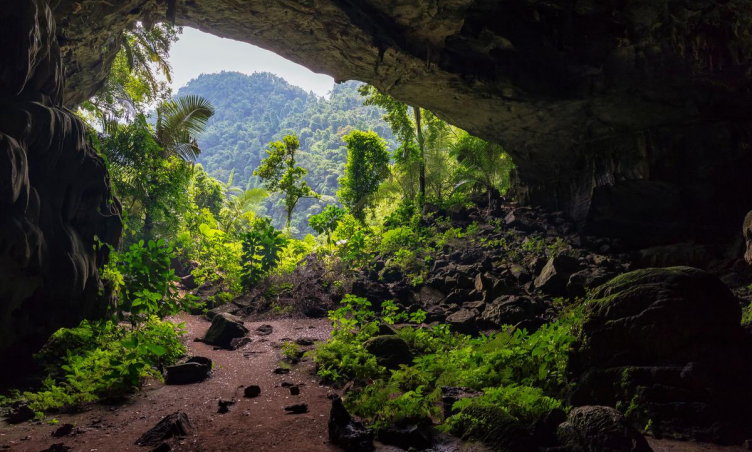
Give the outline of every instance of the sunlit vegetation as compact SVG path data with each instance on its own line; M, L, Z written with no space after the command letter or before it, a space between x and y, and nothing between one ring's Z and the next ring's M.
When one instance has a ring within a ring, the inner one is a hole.
M78 111L89 124L88 137L110 170L110 184L121 205L125 230L121 248L111 250L109 263L99 271L103 282L102 298L114 304L106 319L58 331L37 357L46 375L40 388L12 394L11 400L24 401L36 412L77 409L88 403L137 390L146 378L161 378L163 368L183 356L182 328L175 316L184 310L199 313L228 302L274 278L275 285L264 285L265 292L286 290L286 279L311 255L337 275L326 283L341 290L347 278L368 267L377 255L387 261L386 269L402 272L413 285L420 285L436 255L460 240L473 240L476 224L457 229L435 217L430 225L422 222L424 207L463 206L478 193L506 192L512 164L500 146L486 142L442 121L429 111L409 106L369 86L353 82L335 86L330 99L321 99L268 74L244 75L231 73L200 77L174 97L167 86L171 71L165 57L180 31L167 25L129 30L105 88ZM500 406L513 417L526 418L560 404L559 397L567 384L563 370L572 327L565 322L549 325L532 334L520 330L476 339L450 333L446 326L421 327L426 314L419 311L406 315L385 299L378 317L363 299L345 295L341 308L329 314L336 325L332 339L315 352L320 377L330 382L373 380L373 384L347 399L348 407L375 426L407 416L437 416L435 403L442 385L462 385L486 392L472 404ZM379 323L412 323L397 332L419 354L412 364L391 372L378 365L362 344L376 333ZM216 289L202 300L179 290L178 266L198 286ZM299 354L293 343L283 350L288 358ZM272 306L276 315L290 314L290 307ZM459 415L448 425L457 425L468 407L462 404Z

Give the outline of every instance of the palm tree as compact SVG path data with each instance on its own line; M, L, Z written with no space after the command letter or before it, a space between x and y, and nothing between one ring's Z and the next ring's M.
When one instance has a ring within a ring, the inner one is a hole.
M488 142L465 133L454 143L449 152L458 162L460 166L457 172L457 184L454 189L486 190L488 195L488 208L490 209L492 191L496 189L503 193L508 188L509 180L509 173L513 166L512 161L500 145Z
M238 190L236 194L225 198L225 205L221 210L219 225L221 230L227 233L232 233L236 230L238 221L244 220L250 223L255 216L255 207L264 199L268 196L268 192L261 188L253 188L245 190Z
M196 159L201 151L196 142L196 137L203 132L209 119L214 113L214 109L210 102L200 96L190 95L163 101L156 109L157 117L155 129L155 140L164 149L165 157L174 155L186 161L192 161Z
M161 148L163 159L175 156L185 161L193 162L199 155L201 151L195 138L203 132L209 119L214 113L214 109L210 102L199 96L185 96L164 101L156 108L157 118L154 133L154 139ZM147 208L144 218L144 235L147 240L151 237L153 226L153 220ZM150 193L149 202L152 203L156 201Z

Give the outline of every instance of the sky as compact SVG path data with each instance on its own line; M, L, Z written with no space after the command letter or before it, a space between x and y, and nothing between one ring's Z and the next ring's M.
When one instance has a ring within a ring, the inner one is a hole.
M192 79L203 73L214 73L223 71L235 71L251 75L254 72L270 72L307 91L312 91L320 96L326 96L332 89L334 82L333 78L327 75L315 73L304 67L283 58L274 53L249 44L217 37L185 26L178 40L171 48L169 61L172 67L172 88L174 93Z

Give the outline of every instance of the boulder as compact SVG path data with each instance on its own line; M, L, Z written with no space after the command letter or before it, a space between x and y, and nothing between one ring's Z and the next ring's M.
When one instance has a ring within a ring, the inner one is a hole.
M478 333L478 327L476 322L479 315L479 312L475 309L460 309L460 310L450 315L446 319L446 323L449 324L452 331L464 334L474 334Z
M743 227L743 234L745 239L746 245L746 250L744 256L746 262L752 265L752 210L746 216L744 220Z
M209 377L212 367L212 360L202 357L193 357L184 363L166 367L165 373L165 384L172 385L179 385L195 383L202 381Z
M462 399L469 398L474 398L483 395L483 391L478 391L470 388L462 387L441 387L442 395L442 404L444 416L446 418L458 413L453 408L454 403Z
M566 286L566 291L570 297L584 297L587 295L587 291L600 286L610 280L615 276L614 272L598 267L594 267L576 272L570 276Z
M243 324L242 319L227 313L219 313L212 320L211 326L204 335L203 342L220 347L226 348L230 348L233 339L245 336L249 331Z
M557 433L560 443L566 446L570 452L653 452L651 448L642 434L618 411L612 408L603 406L584 406L573 409L569 414L566 421L559 426Z
M25 422L30 420L34 418L36 414L27 404L18 402L12 405L11 408L6 416L6 421L10 424L17 424Z
M432 436L430 430L422 425L411 424L402 426L391 426L377 429L377 440L383 444L395 446L403 450L424 450L429 449L432 445Z
M155 446L167 439L174 437L181 437L185 436L192 430L193 426L187 415L182 412L176 412L165 417L151 429L138 439L135 444L141 446Z
M704 271L688 267L671 267L659 269L643 269L621 275L597 289L587 307L579 338L570 355L569 370L577 382L568 399L571 405L621 405L626 409L630 420L639 425L651 424L654 431L674 437L726 443L740 442L752 433L752 397L747 389L749 376L752 372L744 345L740 305L730 290L714 276Z
M261 394L261 390L260 386L256 385L250 385L245 388L244 389L244 397L247 398L253 398L257 397Z
M308 412L308 405L305 403L298 403L300 404L295 404L289 405L285 407L284 408L285 411L290 414L303 414Z
M512 295L506 295L498 298L486 306L481 318L481 324L488 327L497 328L503 325L515 325L521 322L532 318L538 315L542 312L542 305L527 297Z
M386 300L392 299L392 297L388 287L384 284L367 279L363 278L354 281L352 285L351 292L354 296L365 298L372 303L372 308L377 311L380 311L381 303Z
M576 272L579 266L579 261L571 257L564 255L559 255L549 259L534 282L535 287L548 295L557 296L562 296L566 295L566 287L571 275Z
M705 269L708 267L711 256L706 246L689 241L675 244L655 247L644 249L639 252L638 265L644 268L682 266L688 266Z
M376 357L378 364L389 369L398 369L401 364L408 365L412 363L414 356L407 343L401 338L395 335L384 335L370 338L364 344L365 349Z
M353 419L346 409L340 397L335 397L332 402L332 406L328 423L329 438L332 443L342 448L347 452L369 452L374 450L373 441L373 433L360 422Z
M532 437L527 426L508 414L504 409L496 406L480 406L472 405L462 410L465 415L481 422L470 422L461 420L453 425L451 433L456 436L464 438L479 440L491 446L493 450L503 452L538 452L539 450Z
M446 298L446 294L440 290L436 288L429 286L422 286L419 290L413 297L423 306L430 306L439 304L442 300Z

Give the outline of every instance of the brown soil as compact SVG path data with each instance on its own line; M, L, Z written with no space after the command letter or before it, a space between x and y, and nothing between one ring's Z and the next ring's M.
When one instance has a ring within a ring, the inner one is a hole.
M196 337L202 337L210 323L199 317L186 315L181 318L186 324L188 333L186 339L190 354L211 358L215 364L212 376L204 382L181 386L168 386L156 381L148 381L143 390L118 406L94 405L85 413L56 415L59 423L55 426L44 423L27 423L16 425L0 424L0 446L3 450L39 452L56 443L63 443L76 451L147 451L151 448L134 445L136 440L165 416L177 411L185 411L195 427L188 437L168 441L174 451L335 451L340 450L328 442L327 424L331 402L327 397L334 389L319 384L313 374L313 365L309 360L296 365L288 375L276 375L272 371L279 366L282 357L280 347L284 339L306 338L325 341L330 331L330 322L325 319L288 319L260 322L246 322L253 342L235 351L214 350L212 346L192 341ZM52 437L51 433L65 423L75 424L79 433L58 439ZM284 407L295 403L307 403L310 411L304 414L285 414ZM253 384L261 386L261 396L251 399L243 398L243 386ZM217 414L219 398L236 401L226 414ZM261 337L254 332L257 327L269 323L275 328L271 335ZM294 396L280 384L285 381L300 384L300 395Z
M313 363L308 359L294 366L288 375L277 375L272 372L281 362L281 346L285 339L305 338L320 341L330 336L330 322L325 319L281 319L245 323L250 330L251 343L236 351L218 350L192 339L203 336L210 323L198 316L183 315L181 319L187 326L186 342L190 354L212 358L214 365L212 376L204 382L181 386L167 386L157 381L148 381L142 391L118 405L96 404L83 413L57 415L58 425L37 422L16 425L0 424L0 450L40 452L54 444L63 443L77 452L150 451L151 447L138 447L134 442L165 416L178 411L186 412L194 427L189 436L168 441L173 451L248 451L323 452L340 450L328 441L327 424L331 403L328 396L337 391L332 388L320 385L313 373ZM747 449L693 443L648 439L655 452L735 452ZM442 438L446 442L434 448L441 451L486 450L481 446L461 445L456 439ZM57 439L50 436L54 430L67 422L77 427L73 434ZM309 412L304 414L286 414L283 407L295 403L308 403ZM261 396L247 400L243 396L243 387L252 384L261 386ZM225 415L217 412L219 399L236 401ZM259 336L254 329L263 324L270 324L275 329L271 335ZM292 396L287 388L280 386L284 382L300 384L300 395ZM378 452L398 451L400 449L377 445Z

